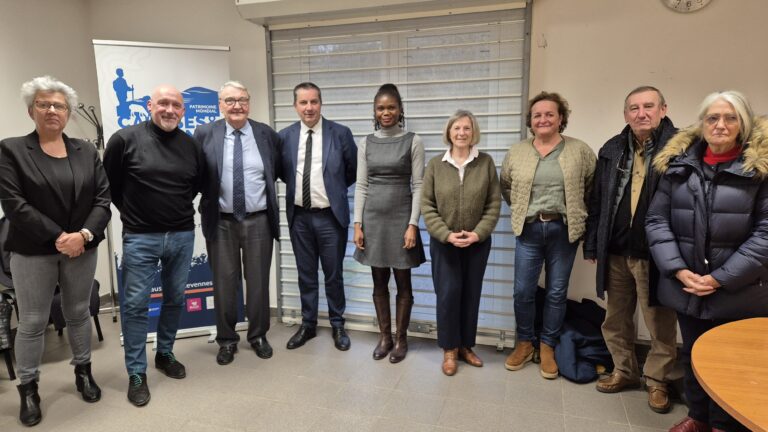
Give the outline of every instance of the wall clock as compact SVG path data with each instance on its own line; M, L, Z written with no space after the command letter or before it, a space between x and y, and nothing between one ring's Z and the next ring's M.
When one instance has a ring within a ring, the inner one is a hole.
M669 8L677 12L684 13L688 13L696 11L703 8L709 4L712 0L662 0L662 3Z

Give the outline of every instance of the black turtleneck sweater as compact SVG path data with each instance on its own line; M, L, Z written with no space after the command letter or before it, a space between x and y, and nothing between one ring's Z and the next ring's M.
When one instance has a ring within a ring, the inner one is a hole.
M204 167L204 161L201 146L194 139L178 128L169 133L159 128L151 120L120 130L111 136L106 147L103 163L110 183L112 201L120 211L124 231L131 233L151 233L192 230L195 226L193 200L200 189Z

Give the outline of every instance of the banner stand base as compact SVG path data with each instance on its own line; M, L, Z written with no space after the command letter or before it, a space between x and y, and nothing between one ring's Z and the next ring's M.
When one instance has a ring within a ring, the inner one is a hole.
M176 339L195 337L204 336L208 336L208 340L207 343L214 343L217 333L216 326L203 326L205 327L200 327L184 329L179 329L177 332ZM157 347L156 332L147 333L147 343L152 343L152 351L156 351ZM237 332L247 330L248 326L248 322L238 322L235 328ZM122 331L120 334L120 345L124 346L124 341Z

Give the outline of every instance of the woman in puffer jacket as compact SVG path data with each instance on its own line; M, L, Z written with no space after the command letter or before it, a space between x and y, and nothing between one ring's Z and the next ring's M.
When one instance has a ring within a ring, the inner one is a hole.
M647 215L646 230L651 253L660 271L660 277L657 295L659 302L676 310L683 340L681 358L685 371L684 386L689 406L689 414L669 431L747 430L710 399L693 374L690 355L693 344L700 335L719 325L744 318L768 316L768 180L768 119L754 118L748 100L735 90L709 94L701 105L698 124L678 133L654 159L654 169L664 173Z

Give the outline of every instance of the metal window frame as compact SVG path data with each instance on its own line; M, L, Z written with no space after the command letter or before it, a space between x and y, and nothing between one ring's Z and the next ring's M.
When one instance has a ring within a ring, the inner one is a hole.
M522 63L522 74L505 76L427 81L410 81L406 83L394 83L400 86L422 84L512 80L521 80L522 91L518 94L497 95L496 97L520 97L521 109L478 113L477 117L492 117L500 114L520 116L520 124L518 129L483 130L483 134L504 133L519 133L522 138L526 137L527 131L523 114L529 91L532 3L528 0L524 9L523 27L524 35L522 39L504 39L504 42L522 42L523 55L518 58L501 59L493 61L516 61ZM273 32L283 31L285 27L272 28L268 26L266 30L268 97L270 107L269 120L274 128L278 122L294 121L294 119L277 118L276 108L293 105L275 103L275 91L292 91L292 87L274 87L274 76L306 73L305 71L291 72L275 72L273 60L319 56L327 56L327 54L311 54L307 56L282 56L272 57L273 43L287 40L275 40ZM284 257L294 257L291 248L282 248L278 241L275 250L277 296L276 300L278 320L288 325L301 323L300 309L284 307L283 297L297 297L299 293L283 291L283 282L298 282L284 276L283 270L289 267L295 270L295 266L286 266ZM514 328L488 328L478 327L477 343L496 346L500 350L514 345L515 333ZM378 332L378 324L375 316L347 312L345 316L348 328L374 332ZM409 332L414 336L436 339L436 322L412 319ZM508 213L502 211L501 218L494 234L512 235L508 222ZM410 48L391 48L393 49L333 53L339 56L386 52L406 52ZM345 281L345 289L370 290L373 283L351 283ZM342 84L321 87L325 89L349 89L367 87L367 84ZM490 298L512 302L512 295L483 294L483 298ZM318 315L318 325L327 325L328 313L321 308ZM287 241L287 224L283 222L285 211L281 210L281 228L283 241ZM324 102L324 105L355 103L369 103L369 100ZM433 114L409 115L409 119L425 119L439 117ZM366 120L370 117L342 116L333 119L346 120ZM487 146L483 150L504 151L509 147ZM311 39L340 39L340 35L311 37ZM512 284L511 280L497 280L486 278L483 282L507 283ZM440 135L441 131L422 131L418 135ZM368 297L352 299L359 303L373 303ZM495 250L509 252L513 251L515 247L496 247ZM378 68L346 68L345 71L383 69ZM390 32L373 32L368 35L411 31L407 30L394 30ZM433 153L444 149L425 147L425 152ZM481 310L482 314L504 314L497 311ZM432 291L414 288L414 293L432 293ZM359 270L345 269L345 273L367 273ZM483 41L458 45L483 45ZM480 26L485 24L475 23L457 27ZM426 275L412 274L414 278L429 277ZM489 267L506 264L489 262ZM432 17L444 16L437 11ZM286 198L283 191L278 199ZM421 66L434 66L440 64L426 64ZM433 306L415 304L414 308L421 306ZM429 101L430 97L417 100ZM430 48L442 48L446 46L434 46ZM279 190L285 190L282 182ZM464 63L476 63L480 61L469 61ZM478 99L470 96L463 99ZM334 69L329 72L337 72L341 70ZM403 68L399 65L390 68ZM455 64L460 64L456 62L445 62Z

